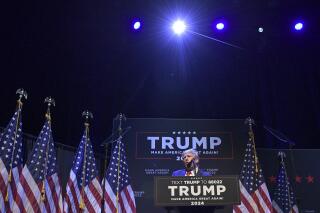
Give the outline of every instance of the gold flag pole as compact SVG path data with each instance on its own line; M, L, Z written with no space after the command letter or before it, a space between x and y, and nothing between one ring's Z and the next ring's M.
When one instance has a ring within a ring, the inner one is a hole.
M118 130L119 136L117 140L118 146L118 164L117 181L117 186L116 203L116 213L120 212L119 211L119 193L120 177L120 166L121 152L120 145L122 137L122 122L123 118L124 120L126 119L124 115L121 112L117 117L118 121L119 119L119 123Z
M255 124L254 120L250 117L248 117L245 121L245 125L246 123L249 127L248 136L249 134L249 140L252 144L254 152L255 168L256 173L258 173L259 170L258 165L258 159L256 151L255 143L255 139L253 130L252 126Z
M89 119L93 119L93 115L92 113L88 111L84 111L82 114L82 115L85 119L85 124L84 122L85 128L85 136L84 153L83 167L82 174L82 182L81 191L79 207L82 211L85 209L84 198L84 193L86 170L86 161L87 143L89 139Z
M9 195L8 188L12 180L12 167L14 155L17 135L19 122L20 120L20 115L23 103L22 102L22 98L28 99L27 98L27 92L23 89L21 88L16 91L16 94L19 94L19 98L17 101L17 113L18 113L16 121L14 136L14 141L13 148L11 156L10 167L8 177L6 197L5 195L5 200L7 203L9 199Z
M44 171L42 185L41 196L41 200L43 203L46 199L45 186L45 184L47 173L48 157L49 147L51 139L51 134L49 134L49 138L46 145L46 155L44 167ZM47 111L45 115L46 118L48 122L50 128L51 130L51 115L50 108L51 106L55 106L55 101L54 99L50 97L46 97L44 102L47 103Z

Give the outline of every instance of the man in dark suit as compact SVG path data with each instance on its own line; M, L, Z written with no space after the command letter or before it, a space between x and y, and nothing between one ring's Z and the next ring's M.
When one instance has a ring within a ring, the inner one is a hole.
M185 169L173 171L172 176L211 176L211 174L210 173L203 170L199 169L199 156L197 151L193 149L188 149L183 152L181 156L184 164Z

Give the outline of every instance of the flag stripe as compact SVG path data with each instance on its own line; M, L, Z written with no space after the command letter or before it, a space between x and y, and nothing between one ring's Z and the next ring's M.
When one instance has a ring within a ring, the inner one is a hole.
M255 203L257 207L259 212L264 212L262 207L261 204L261 203L257 195L257 191L255 191L251 196Z
M5 209L8 209L8 205L5 201L5 197L7 193L7 187L8 175L7 170L1 158L0 159L0 200L1 212L5 212Z
M50 176L47 179L49 188L48 186L47 188L49 192L49 196L52 203L53 204L51 208L53 212L61 212L62 208L61 203L59 202L60 200L58 196L60 195L61 198L61 189L58 176L55 172L55 174Z
M72 204L74 207L76 212L80 211L79 210L79 206L78 197L74 186L73 181L69 179L68 184L71 194L69 194L69 198L71 195L72 199L69 199L73 201Z
M254 212L254 210L250 203L246 198L246 196L245 196L242 194L240 195L242 203L248 211L249 212Z
M89 212L96 212L92 205L90 201L91 198L92 200L92 196L91 196L87 193L89 192L85 192L84 194L83 192L83 197L85 205L85 206ZM86 188L85 191L88 191L88 187L84 187ZM89 197L87 196L89 195Z
M129 206L130 206L131 212L135 212L135 205L132 199L132 194L134 193L130 194L131 191L132 193L132 189L130 189L128 190L129 187L131 188L130 184L129 186L125 188L124 191L124 195L125 193L126 200Z
M275 201L273 199L272 203L274 210L274 212L279 213L284 213Z
M260 201L264 203L264 205L263 205L265 210L267 209L272 212L272 204L270 199L268 198L270 197L269 194L267 187L265 183L264 183L257 189L259 190L259 194L261 197Z
M54 201L55 190L55 186L52 182L51 176L48 176L45 183L45 189L46 193L45 202L44 201L46 208L47 212L57 212L56 207L55 209L55 204L57 200Z
M25 166L20 177L20 182L19 189L17 189L25 195L20 197L22 197L26 198L23 203L24 205L24 207L27 212L32 210L34 212L38 212L39 209L38 202L36 199L36 197L40 197L40 193L37 183L36 185L27 167Z
M121 194L119 194L118 211L120 208L122 213L123 212L126 213L126 209L125 209L123 200Z
M19 203L21 204L22 202L20 197L18 193L17 195L17 187L20 181L20 174L22 171L22 167L20 166L18 166L12 169L12 174L11 191L9 198L10 206L13 212L17 213L18 212L20 212L20 210L18 211L18 209L13 209L13 206L17 205L17 203Z
M102 195L101 197L102 191L101 186L97 178L94 178L90 184L89 183L89 188L88 193L90 193L90 201L92 206L98 211L101 207Z
M235 206L233 209L233 212L237 213L241 213L241 209L240 211L239 206Z
M6 208L6 207L3 196L2 197L2 193L0 193L0 212L2 213L3 212L4 213Z
M116 202L115 200L115 196L112 190L110 185L109 185L108 181L105 181L105 202L106 200L105 207L105 212L109 212L108 209L109 207L109 211L110 209L112 213L116 212L116 205L115 207Z
M64 206L64 211L65 213L69 212L73 212L72 213L76 211L73 211L73 210L70 199L69 200L69 196L66 196L66 202Z

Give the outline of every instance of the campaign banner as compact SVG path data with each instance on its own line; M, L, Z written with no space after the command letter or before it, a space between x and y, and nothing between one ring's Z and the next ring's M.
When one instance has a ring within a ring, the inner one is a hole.
M187 130L188 131L176 131L172 131L162 132L151 132L147 131L143 132L136 132L136 159L149 159L153 160L158 159L172 159L178 157L176 160L180 160L179 158L183 150L192 148L198 150L198 152L201 156L202 159L233 159L233 144L234 144L232 132L227 132L201 131L199 132Z
M181 159L181 153L185 150L192 148L198 151L200 159L200 169L209 172L212 176L221 175L239 175L243 158L244 149L248 139L248 126L244 124L244 119L226 120L190 119L171 119L157 118L153 119L147 118L128 118L123 124L123 128L130 127L128 133L123 137L123 141L126 145L126 150L131 180L136 199L137 211L150 212L156 213L167 212L163 207L154 205L154 176L171 176L173 171L185 168Z
M239 180L237 176L223 176L201 177L198 176L194 177L154 177L155 187L155 205L162 206L214 206L221 205L240 204L240 199Z

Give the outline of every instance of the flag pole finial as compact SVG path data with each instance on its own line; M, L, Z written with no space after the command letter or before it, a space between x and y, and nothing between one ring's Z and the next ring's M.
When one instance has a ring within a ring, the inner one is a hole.
M286 154L284 152L280 151L278 152L278 156L280 159L281 163L284 163L284 159L286 158Z
M24 88L20 88L16 90L16 94L20 95L19 96L18 101L17 99L18 108L21 109L22 104L22 100L23 98L27 100L28 96L26 90L22 89Z
M250 130L252 130L252 126L256 124L255 123L254 119L253 119L249 116L250 117L246 118L245 123L246 124L248 125Z
M51 114L50 112L51 106L55 106L55 100L53 98L49 96L50 97L46 97L44 103L48 104L47 105L47 107L46 118L50 121L51 119Z
M126 121L126 117L123 113L119 113L116 117L115 119L119 121L118 128L119 138L122 134L122 129L123 131L122 126L122 122L125 121Z
M93 119L93 115L90 111L86 110L84 112L83 110L82 116L85 120L85 125L88 126L89 126L89 120L91 119L92 120Z
M22 89L24 88L20 88L16 90L16 94L20 95L19 96L19 100L23 99L21 98L27 99L28 97L26 90Z

